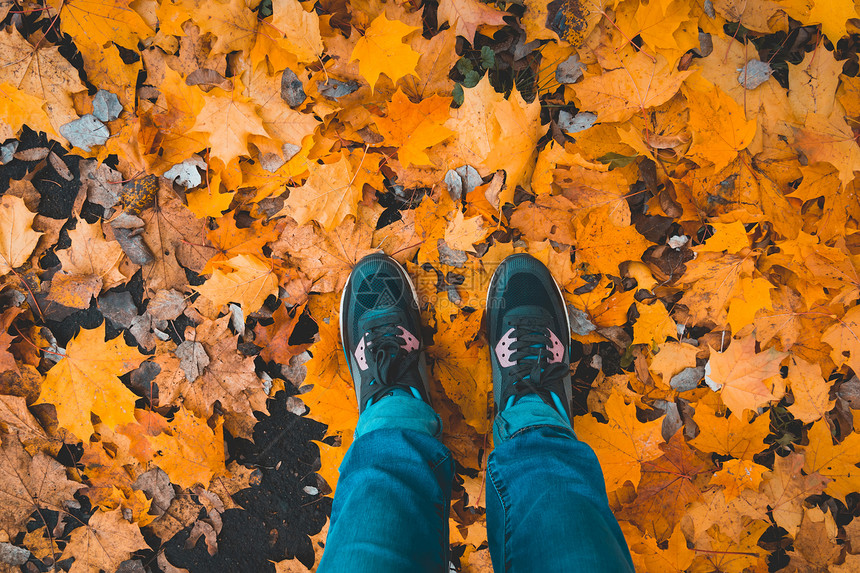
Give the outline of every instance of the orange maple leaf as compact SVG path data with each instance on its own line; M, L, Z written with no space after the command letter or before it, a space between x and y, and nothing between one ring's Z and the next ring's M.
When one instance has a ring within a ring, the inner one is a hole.
M724 352L712 351L706 370L706 381L713 390L719 390L722 401L738 419L742 419L744 409L755 410L760 406L781 397L780 363L788 355L772 348L760 353L755 353L755 340L752 335L741 339L732 339Z

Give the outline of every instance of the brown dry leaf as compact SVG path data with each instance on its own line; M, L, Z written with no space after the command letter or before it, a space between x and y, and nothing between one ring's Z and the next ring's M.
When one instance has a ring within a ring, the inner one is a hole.
M79 219L74 230L68 231L72 243L70 248L56 251L62 267L62 272L55 276L49 299L67 306L84 309L89 307L91 298L98 295L101 290L110 288L126 280L119 267L124 257L123 249L118 242L106 240L102 231L101 223L89 224Z
M660 445L663 455L656 459L644 462L642 466L642 475L638 485L635 503L624 508L617 516L634 522L644 532L660 542L668 540L686 512L686 508L693 503L701 500L700 491L712 471L713 466L710 459L694 450L687 445L682 433L678 431L668 443Z
M183 205L172 189L165 185L162 180L153 209L142 214L145 225L142 238L152 251L159 254L152 263L145 265L142 270L147 290L153 293L158 290L169 289L185 290L188 281L184 267L199 273L212 254L212 250L201 244L205 231L204 221L197 218Z
M98 511L91 516L88 523L72 531L70 540L63 552L63 558L75 557L70 572L79 573L89 573L101 570L113 571L135 551L148 548L139 528L124 519L121 510L117 509L109 512Z
M0 500L4 509L0 516L0 527L8 532L17 532L23 527L31 513L41 508L64 512L64 502L72 500L75 492L84 485L67 480L65 468L58 462L44 453L39 453L31 457L24 449L16 434L4 434L0 446Z
M305 225L301 226L288 222L279 240L272 244L273 256L282 257L295 266L296 270L308 276L313 283L313 290L320 293L339 292L345 284L353 265L364 256L376 251L371 246L371 240L375 227L376 217L371 215L369 220L366 210L359 209L359 218L348 217L338 226L327 234L315 225Z
M458 35L464 37L474 44L474 36L479 28L487 26L505 26L504 16L508 14L478 0L442 0L439 6L438 23L448 22L451 28L455 30Z
M802 475L800 471L804 465L804 456L794 453L784 458L777 456L774 461L774 471L764 478L760 491L761 501L771 507L774 520L779 526L787 530L790 536L795 536L800 525L804 511L803 502L810 496L820 494L830 480L817 473Z
M27 408L26 401L23 397L0 395L0 427L6 434L17 435L29 454L34 455L39 451L46 451L55 455L62 443L49 436Z
M306 305L301 305L293 309L288 309L286 304L282 304L272 315L274 323L268 326L257 325L255 329L256 337L255 344L263 347L259 354L263 359L274 361L280 364L288 364L291 358L304 352L310 346L306 344L290 344L290 337L304 312Z
M254 358L240 353L237 349L238 335L231 335L229 330L230 314L214 321L206 320L197 328L187 327L186 339L200 342L210 360L201 377L190 383L179 366L179 360L172 355L166 354L159 357L158 361L163 370L154 381L159 387L159 397L163 404L168 404L181 397L185 407L202 419L208 419L215 413L216 401L225 411L224 426L232 435L250 440L253 436L253 427L256 423L255 411L266 413L266 394L263 390L262 382L255 373Z
M58 133L61 126L78 118L72 99L73 94L87 90L79 78L78 71L61 55L58 48L43 46L36 48L22 36L16 27L8 26L0 34L0 82L7 83L28 95L45 102L45 110L54 132Z

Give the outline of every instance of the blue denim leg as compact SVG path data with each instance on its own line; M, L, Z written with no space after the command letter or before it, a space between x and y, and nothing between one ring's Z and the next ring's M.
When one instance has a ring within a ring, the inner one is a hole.
M340 476L334 501L326 546L318 571L324 573L442 572L448 569L448 520L453 472L453 461L449 450L433 436L441 430L441 424L432 408L415 398L390 396L368 408L360 418L355 438L340 467ZM416 416L398 414L395 399L412 401L400 405L416 411Z
M388 428L394 428L414 430L433 437L440 437L442 432L442 425L441 420L432 407L423 401L410 396L394 395L383 399L367 408L359 418L354 435L356 439L365 434L377 429Z
M588 445L577 440L569 425L557 423L561 416L546 404L522 400L498 415L494 426L495 448L489 457L487 471L487 523L489 547L495 573L536 571L606 573L633 572L632 560L621 530L609 507L602 473L596 456Z

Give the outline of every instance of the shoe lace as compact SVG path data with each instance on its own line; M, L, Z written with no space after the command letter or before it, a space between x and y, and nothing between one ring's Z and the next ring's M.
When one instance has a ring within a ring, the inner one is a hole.
M506 403L512 397L514 403L527 394L539 394L547 403L553 404L551 393L569 372L569 365L564 362L549 363L550 354L548 350L552 343L544 321L527 317L515 317L508 322L514 329L512 336L515 340L511 345L512 354L511 358L516 364L508 371L514 382L508 386L509 391L502 403Z
M407 352L400 346L400 337L401 331L397 323L384 323L369 327L365 336L366 354L371 380L369 386L369 391L365 393L363 407L374 402L380 397L396 388L402 388L410 391L411 386L399 382L407 371L414 366L419 356L419 352Z

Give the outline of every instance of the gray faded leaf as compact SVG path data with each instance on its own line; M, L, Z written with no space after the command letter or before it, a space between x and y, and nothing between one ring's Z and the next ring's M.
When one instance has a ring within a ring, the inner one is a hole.
M288 68L283 71L281 82L281 90L280 94L282 99L291 107L295 107L304 102L307 96L303 88L303 84L296 74Z
M559 112L558 126L564 131L569 134L583 131L593 126L597 119L597 115L590 112L580 112L574 115L564 109Z
M111 121L118 118L123 109L116 95L108 91L99 89L94 97L93 104L93 115L103 122Z
M110 136L109 130L101 121L91 114L87 114L79 119L68 123L59 128L60 134L68 140L72 145L85 151L89 152L93 146L103 145Z
M744 87L749 90L754 89L758 87L769 79L773 73L773 71L769 64L756 59L753 59L748 61L744 67L739 70L738 82Z
M210 364L210 359L201 343L196 341L184 340L177 348L175 352L176 356L180 359L180 366L185 374L186 378L189 382L194 382L203 372L206 367Z
M584 64L580 62L577 54L573 54L567 59L559 64L555 74L557 81L563 84L570 84L574 83L583 77Z

